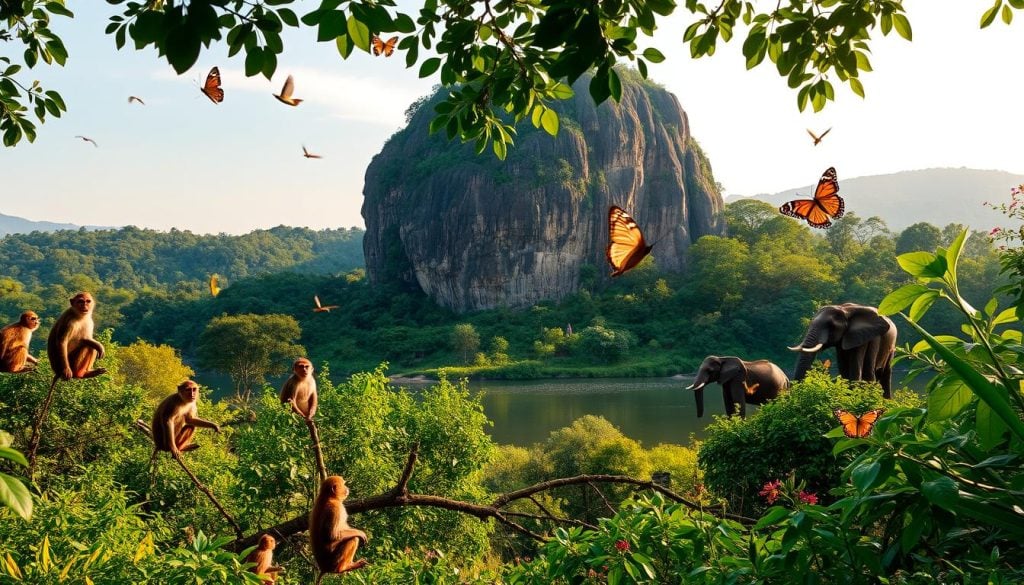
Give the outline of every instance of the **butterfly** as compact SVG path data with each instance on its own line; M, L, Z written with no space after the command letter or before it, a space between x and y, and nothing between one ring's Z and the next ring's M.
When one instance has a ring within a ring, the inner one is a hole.
M334 305L322 306L319 298L315 294L314 301L316 306L313 309L314 312L330 312L331 309L335 309L339 307L338 305Z
M822 363L822 367L826 372L830 370L831 364L831 360L829 359L825 359Z
M870 434L875 423L884 411L884 409L877 409L868 411L859 416L853 414L844 410L838 409L833 412L842 425L843 430L846 436L852 438L864 438Z
M612 205L609 209L609 242L606 252L606 256L613 269L612 277L621 275L641 262L650 252L653 246L647 246L641 231L634 219L622 209Z
M747 396L752 396L757 390L759 386L759 383L754 383L752 386L747 384L747 383L744 379L743 383Z
M289 75L286 80L280 94L273 94L276 99L288 105L297 106L304 100L297 98L291 98L294 88L293 76Z
M224 97L224 93L221 87L221 79L218 67L214 66L210 71L203 86L199 90L204 94L213 102L217 104L223 101Z
M95 140L85 136L84 136L79 135L75 137L83 140L83 141L91 143L94 147L98 147L98 145Z
M831 127L825 131L820 135L816 135L809 129L807 129L808 134L812 137L814 146L817 146L826 135L831 131Z
M799 219L805 219L811 227L826 228L832 225L831 219L840 219L844 215L845 205L843 200L838 194L839 188L834 167L829 167L823 174L819 181L813 199L797 199L784 203L779 209L782 214Z
M137 102L142 105L145 105L145 102L140 98L136 96L129 96L128 98L128 102L129 104L133 102L133 101Z
M306 158L312 158L319 159L323 157L320 155L309 152L303 144L302 150L303 148L303 156Z
M209 283L209 288L212 296L217 297L220 291L217 274L213 274L210 278Z
M378 56L383 53L385 57L390 57L394 51L398 38L396 35L385 42L379 36L373 35L371 42L372 50L374 55Z

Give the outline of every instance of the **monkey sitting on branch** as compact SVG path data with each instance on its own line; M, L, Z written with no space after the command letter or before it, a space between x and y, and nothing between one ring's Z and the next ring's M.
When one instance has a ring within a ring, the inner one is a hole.
M286 381L281 388L280 399L282 403L290 404L292 411L301 416L307 421L312 421L318 407L317 387L313 372L313 366L309 359L299 358L293 364L293 373Z
M310 541L314 557L320 572L316 580L316 585L320 585L324 575L330 573L342 573L360 568L368 564L365 559L353 560L360 542L366 543L367 539L365 532L350 527L347 521L348 515L343 502L350 492L341 476L331 476L322 482L318 495L310 514L308 525Z
M158 451L169 451L176 459L183 452L197 449L200 445L191 443L196 427L210 428L219 434L220 426L216 423L199 418L197 408L199 387L193 380L186 380L179 385L176 392L163 400L154 412L151 427L152 435L155 447L154 454Z
M281 566L273 565L273 551L276 546L276 542L275 538L267 534L263 534L260 538L257 548L246 557L245 562L250 563L256 563L250 570L254 573L263 577L263 585L276 583L277 573L283 570Z
M90 378L106 373L105 367L93 368L94 362L104 356L104 346L93 338L94 324L92 315L94 300L89 292L80 292L70 299L70 307L63 312L54 324L47 341L47 351L50 363L56 378L65 380Z
M38 360L29 353L29 346L33 332L39 327L40 322L37 314L32 311L25 311L17 322L6 326L0 329L0 372L13 373L22 373L29 372L34 370Z

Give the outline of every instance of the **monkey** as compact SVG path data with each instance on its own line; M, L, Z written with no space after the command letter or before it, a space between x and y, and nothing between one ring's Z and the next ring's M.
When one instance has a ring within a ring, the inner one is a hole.
M365 532L350 527L347 521L348 515L343 503L349 492L342 477L338 476L330 476L323 481L309 517L309 534L312 551L320 572L315 585L320 585L323 576L328 573L342 573L360 568L367 564L367 559L353 560L360 542L366 543L367 539Z
M281 403L290 403L292 411L301 416L307 421L312 421L317 409L318 404L316 380L313 376L313 365L307 358L298 358L293 365L293 373L282 386L280 397Z
M93 369L93 362L104 357L104 346L93 338L94 324L92 314L94 299L89 292L80 292L70 299L71 306L62 313L55 323L48 337L47 346L48 357L56 378L67 380L74 378L90 378L106 373L106 369L101 367Z
M275 538L267 534L263 534L260 538L257 549L252 552L246 557L245 562L252 563L256 565L250 569L253 573L264 576L263 585L276 583L277 573L283 570L281 566L273 565L273 551L276 546L276 542Z
M190 443L196 427L210 428L219 434L220 426L216 423L199 418L197 412L198 386L193 380L186 380L179 385L176 392L164 399L154 412L151 428L155 448L154 457L157 451L168 451L177 458L182 452L198 449L199 445Z
M39 317L33 311L25 311L21 316L18 322L6 326L0 329L0 372L15 373L31 372L39 361L29 353L29 346L33 332L39 327Z

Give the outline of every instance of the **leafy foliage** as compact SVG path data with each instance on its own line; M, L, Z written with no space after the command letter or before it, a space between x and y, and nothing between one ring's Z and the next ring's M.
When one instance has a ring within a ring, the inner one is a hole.
M200 338L197 350L201 366L230 374L234 383L236 395L248 398L253 390L264 385L266 376L283 374L290 369L289 360L305 356L305 348L295 343L301 334L298 322L289 315L251 315L242 315L217 317L210 321Z

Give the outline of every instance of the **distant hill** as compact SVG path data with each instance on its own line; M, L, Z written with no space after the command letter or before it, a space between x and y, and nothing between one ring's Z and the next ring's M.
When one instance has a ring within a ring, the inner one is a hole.
M840 170L839 176L840 192L846 203L846 209L862 218L878 216L885 220L890 229L899 231L914 223L925 222L941 227L951 223L962 223L974 229L988 229L1005 221L1003 214L981 205L985 201L997 203L1009 201L1010 188L1024 183L1024 175L1014 174L1004 171L961 168L936 168L853 178L844 178ZM773 194L759 194L752 197L777 205L796 197L809 197L814 187L809 185ZM727 205L744 197L730 194L726 199Z
M5 215L0 212L0 237L12 234L26 234L34 231L47 232L51 232L61 230L78 230L81 226L73 224L48 222L46 221L34 221L14 216ZM97 226L85 226L88 230L105 229Z

